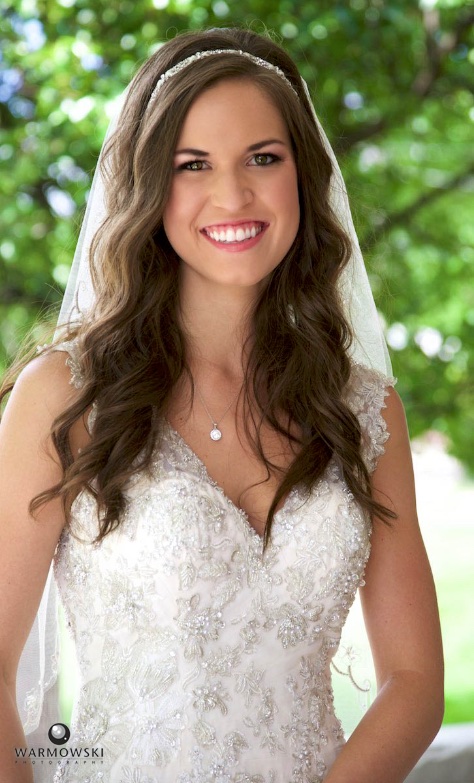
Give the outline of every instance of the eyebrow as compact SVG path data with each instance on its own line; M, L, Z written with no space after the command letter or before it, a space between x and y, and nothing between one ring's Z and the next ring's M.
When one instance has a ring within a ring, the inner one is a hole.
M278 144L286 146L285 142L278 139L268 139L256 143L251 145L247 148L247 152L253 152L258 150L268 145L273 144ZM202 157L209 156L208 152L194 148L183 148L175 151L174 155L185 154L190 154L200 156Z

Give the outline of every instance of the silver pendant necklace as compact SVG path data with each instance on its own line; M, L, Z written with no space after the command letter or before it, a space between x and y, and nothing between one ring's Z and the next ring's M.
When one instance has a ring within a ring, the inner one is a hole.
M219 424L223 419L237 398L240 392L240 389L229 405L226 409L224 413L217 422L212 417L197 386L195 385L196 390L204 408L213 426L209 433L210 437L213 441L219 441L222 437L222 432L219 428Z

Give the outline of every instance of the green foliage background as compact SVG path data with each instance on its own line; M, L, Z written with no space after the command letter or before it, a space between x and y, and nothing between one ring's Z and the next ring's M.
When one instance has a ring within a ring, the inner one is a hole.
M1 17L0 80L0 217L0 365L14 354L25 331L45 308L59 302L65 285L87 192L107 122L107 111L112 98L122 91L136 68L159 44L180 30L236 24L273 30L298 63L314 97L317 109L340 159L348 187L376 299L386 323L399 390L405 401L412 437L434 427L447 435L452 451L474 470L473 338L474 326L474 222L472 218L474 182L474 5L456 0L425 0L418 5L409 0L352 0L345 2L302 0L200 0L0 0Z
M270 29L293 56L312 93L319 116L338 155L352 201L355 220L378 306L385 322L398 387L406 407L412 438L433 428L445 434L450 450L474 473L474 383L474 287L471 280L474 267L474 4L455 0L350 0L346 2L305 0L61 0L0 0L0 370L15 353L24 335L44 312L61 301L91 179L108 120L112 99L121 92L140 63L165 40L186 29L239 24L260 31ZM450 720L470 719L457 692ZM41 327L36 327L37 339L41 342Z

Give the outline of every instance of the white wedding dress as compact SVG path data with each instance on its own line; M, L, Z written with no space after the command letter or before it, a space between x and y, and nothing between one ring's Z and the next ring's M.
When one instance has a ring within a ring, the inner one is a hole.
M334 460L311 494L296 486L275 516L270 545L262 558L262 542L245 515L208 476L205 466L165 420L161 421L162 440L154 455L152 477L141 472L132 479L127 491L127 508L119 527L96 546L89 543L98 533L94 499L83 491L73 505L70 529L64 528L55 554L54 573L68 624L75 643L80 676L68 747L75 749L76 759L64 758L50 775L58 783L322 783L345 740L334 710L330 664L339 644L342 628L362 577L370 549L370 521L357 507ZM346 399L362 425L365 462L372 471L388 437L381 412L391 379L355 365ZM76 387L81 385L80 359L74 342L63 345ZM101 755L92 760L92 748Z

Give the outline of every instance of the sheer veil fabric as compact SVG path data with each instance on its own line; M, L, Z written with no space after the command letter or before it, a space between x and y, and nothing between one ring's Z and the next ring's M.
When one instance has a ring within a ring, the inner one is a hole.
M51 565L39 609L21 656L17 680L17 706L29 746L36 744L46 745L49 727L61 719L58 702L59 641L58 624L58 595ZM380 320L377 312L353 222L344 180L332 148L313 108L314 119L334 168L330 193L330 203L353 244L351 259L340 280L340 288L345 309L355 337L351 352L353 362L369 367L390 378L392 373L390 360ZM105 216L104 185L98 165L93 180L68 282L60 313L57 335L61 333L61 325L67 322L80 320L94 305L94 293L89 268L89 252L92 239ZM120 98L115 116L110 123L102 150L116 127L128 88ZM35 768L35 781L41 781L41 768ZM308 101L313 106L307 84L303 82Z

